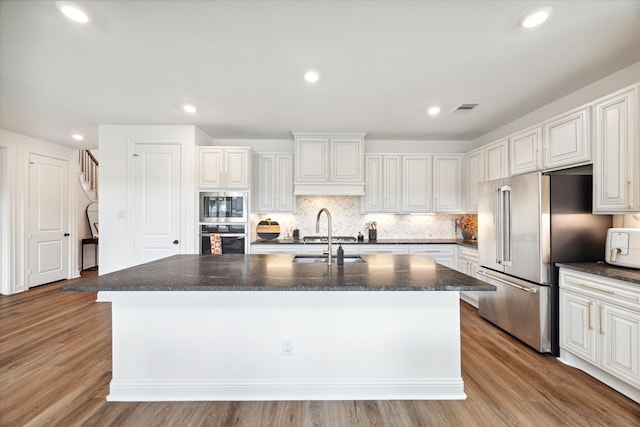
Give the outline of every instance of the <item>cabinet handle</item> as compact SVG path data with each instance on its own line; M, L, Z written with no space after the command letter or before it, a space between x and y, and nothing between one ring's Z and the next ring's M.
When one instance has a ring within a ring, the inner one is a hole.
M615 295L615 292L613 291L608 290L590 286L582 283L579 283L580 286L588 289L600 292L606 293L610 295Z
M599 331L600 335L604 335L605 333L604 329L603 328L603 312L604 306L605 305L601 304L599 306Z
M631 209L630 199L629 196L630 196L631 180L627 180L626 194L627 208L627 209Z
M640 209L640 180L639 178L637 185L637 198L636 200L637 208Z
M588 303L588 328L589 330L593 330L593 326L591 313L594 302L590 301Z

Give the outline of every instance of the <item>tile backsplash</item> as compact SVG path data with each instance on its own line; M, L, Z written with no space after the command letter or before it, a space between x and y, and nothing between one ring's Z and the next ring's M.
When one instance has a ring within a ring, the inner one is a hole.
M414 238L419 239L460 238L460 231L456 237L455 221L462 215L448 214L427 215L421 214L402 215L394 214L362 214L362 198L358 196L296 196L296 214L251 214L251 241L256 239L255 229L258 222L269 217L281 225L281 237L285 237L287 232L299 227L301 237L311 235L327 235L327 218L323 213L320 222L320 230L317 234L315 227L317 214L322 207L329 209L332 217L333 235L356 236L360 232L367 238L365 223L372 221L377 222L378 239L399 239Z

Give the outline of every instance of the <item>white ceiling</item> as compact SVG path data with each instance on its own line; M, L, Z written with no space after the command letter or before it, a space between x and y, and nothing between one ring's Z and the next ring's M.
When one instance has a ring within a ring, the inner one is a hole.
M196 124L213 138L291 138L290 130L367 130L367 139L440 140L472 140L549 102L640 60L640 1L126 1L76 1L92 18L88 25L74 24L58 12L54 1L0 1L0 128L66 145L79 145L69 138L75 131L87 137L82 146L97 148L98 124ZM551 6L555 10L548 21L535 31L519 29L518 22L524 13L541 6ZM321 72L321 80L313 86L302 81L302 73L310 67ZM460 103L479 103L471 113L450 113ZM186 101L200 108L196 115L186 115L180 107ZM426 116L426 108L438 104L444 111L437 117Z

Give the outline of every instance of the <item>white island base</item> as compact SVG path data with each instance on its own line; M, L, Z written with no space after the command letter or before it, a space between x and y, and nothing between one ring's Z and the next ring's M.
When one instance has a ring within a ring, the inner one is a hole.
M379 291L286 291L254 292L125 291L111 293L113 330L113 376L107 401L220 401L279 400L369 400L428 399L453 400L466 398L461 373L459 291L413 292Z

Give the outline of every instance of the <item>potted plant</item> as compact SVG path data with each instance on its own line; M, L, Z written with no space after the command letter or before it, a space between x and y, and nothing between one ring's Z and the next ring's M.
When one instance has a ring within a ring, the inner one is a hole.
M459 220L459 226L462 232L462 236L464 240L475 240L478 226L477 221L477 215L466 214L462 216Z

